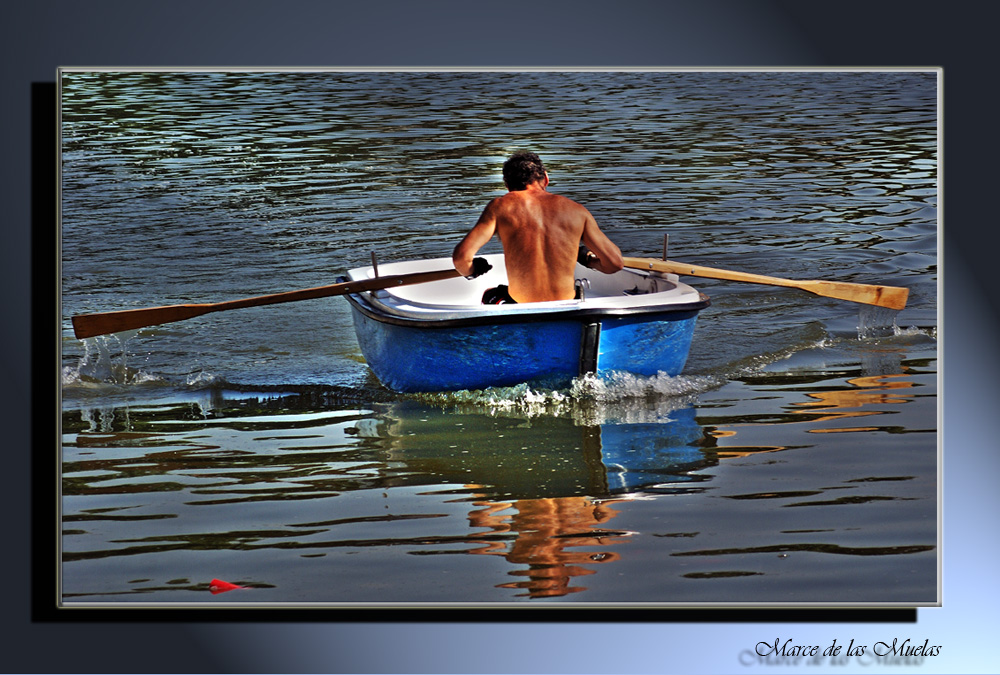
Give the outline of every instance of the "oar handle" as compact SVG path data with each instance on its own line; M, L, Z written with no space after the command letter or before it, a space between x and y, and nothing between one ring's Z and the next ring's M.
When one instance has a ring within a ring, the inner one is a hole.
M626 267L684 275L760 284L791 287L799 288L803 282L775 277L731 270L719 269L667 260L660 260L649 258L626 257L622 259Z

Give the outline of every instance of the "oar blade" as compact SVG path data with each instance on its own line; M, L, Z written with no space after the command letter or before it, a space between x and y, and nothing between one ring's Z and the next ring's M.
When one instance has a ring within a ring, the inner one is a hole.
M176 305L72 316L72 321L75 338L81 339L138 329L155 325L193 318L212 311L211 307L199 305Z
M904 287L856 284L845 282L813 281L803 282L802 289L823 296L898 310L904 309L907 302L909 290Z

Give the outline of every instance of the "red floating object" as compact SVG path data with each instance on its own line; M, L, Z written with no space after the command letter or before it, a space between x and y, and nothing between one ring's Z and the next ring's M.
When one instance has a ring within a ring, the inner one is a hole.
M237 589L243 589L244 587L221 580L217 579L213 579L209 585L209 589L213 595L226 592Z

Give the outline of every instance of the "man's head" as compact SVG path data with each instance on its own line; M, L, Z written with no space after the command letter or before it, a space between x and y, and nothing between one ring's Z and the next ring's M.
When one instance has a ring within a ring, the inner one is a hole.
M537 181L544 181L547 177L546 172L541 160L536 153L529 152L518 152L511 156L503 165L503 180L510 191L523 190L530 184Z

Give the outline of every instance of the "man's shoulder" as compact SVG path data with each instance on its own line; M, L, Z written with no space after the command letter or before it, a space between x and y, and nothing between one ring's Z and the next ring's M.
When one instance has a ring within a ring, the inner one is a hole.
M553 193L548 193L551 197L558 201L562 204L572 205L580 208L584 208L581 204L570 198L559 194Z
M590 212L581 204L570 198L558 194L548 193L551 199L553 204L557 206L560 210L568 212L577 212L581 214L586 214Z

